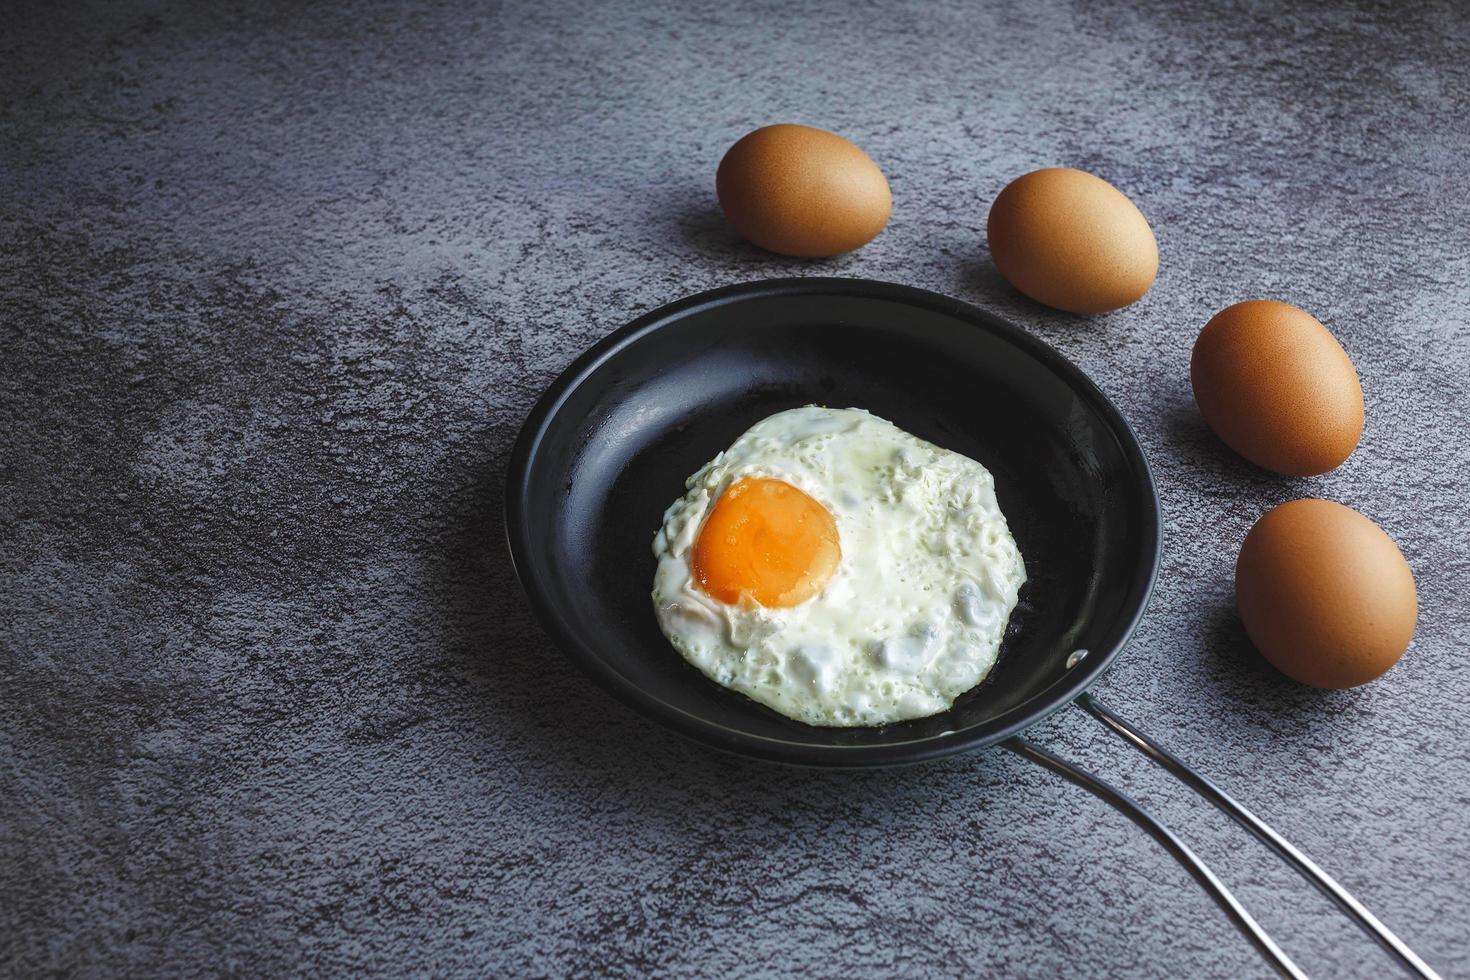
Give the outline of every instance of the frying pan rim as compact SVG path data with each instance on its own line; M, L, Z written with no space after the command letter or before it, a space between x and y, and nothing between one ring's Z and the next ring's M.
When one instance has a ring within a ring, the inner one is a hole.
M1063 708L1099 680L1138 628L1153 592L1162 557L1162 513L1156 485L1136 432L1113 403L1081 369L1038 337L974 305L921 288L873 279L838 277L789 277L739 283L693 294L651 310L599 340L572 361L542 393L521 426L507 464L503 522L513 572L536 617L558 648L599 686L637 712L703 744L749 758L819 768L870 768L915 764L998 744ZM998 716L1005 724L980 734L951 731L907 741L873 745L827 745L793 742L728 728L661 700L625 678L571 631L558 609L547 600L536 577L531 536L526 516L530 480L546 430L570 395L610 359L649 334L679 322L698 310L734 302L794 295L863 297L913 306L981 326L1028 353L1083 397L1109 426L1140 486L1131 489L1146 521L1138 548L1144 565L1130 584L1131 609L1121 620L1117 640L1106 650L1091 649L1080 663L1050 687Z

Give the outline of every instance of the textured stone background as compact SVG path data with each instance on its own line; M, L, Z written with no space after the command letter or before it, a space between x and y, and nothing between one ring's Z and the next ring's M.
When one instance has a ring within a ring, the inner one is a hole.
M637 314L693 291L759 277L812 273L895 279L961 297L1022 323L1088 369L1143 434L1167 512L1164 573L1144 628L1098 691L1277 824L1448 975L1470 973L1470 768L1465 739L1470 346L1470 13L1451 2L1399 11L1387 3L1274 14L1266 4L1182 11L1173 4L764 5L718 0L679 6L337 4L9 5L0 52L0 971L22 974L537 974L1246 976L1265 971L1164 852L1091 797L1000 751L880 774L812 773L743 762L687 744L616 705L566 664L528 616L503 554L498 514L506 449L537 392L583 347ZM1231 565L1241 537L1263 509L1299 495L1325 495L1362 509L1395 536L1418 575L1422 613L1415 646L1392 674L1363 690L1322 694L1285 682L1252 653L1231 607ZM1258 295L1308 308L1336 331L1360 369L1370 408L1362 447L1343 468L1315 480L1281 480L1234 459L1199 423L1187 385L1187 356L1197 330L1217 308ZM1025 302L991 271L982 238L987 202L1011 176L1054 163L1093 169L1131 194L1156 227L1164 265L1145 300L1112 316L1073 319ZM750 127L781 119L828 126L859 142L890 175L896 203L890 228L858 254L826 262L780 261L735 240L715 210L711 180L722 149ZM1379 977L1389 962L1262 850L1075 711L1041 725L1035 738L1108 773L1179 827L1307 969L1327 976Z

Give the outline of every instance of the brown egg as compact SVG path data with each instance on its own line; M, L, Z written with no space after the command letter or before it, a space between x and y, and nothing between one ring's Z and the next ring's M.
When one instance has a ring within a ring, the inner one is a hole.
M1418 613L1414 575L1394 542L1372 521L1348 507L1321 499L1300 499L1279 506L1265 514L1245 537L1236 567L1236 595L1240 616L1254 645L1278 670L1303 683L1327 689L1359 686L1383 674L1401 658L1412 638Z
M1148 221L1128 197L1101 178L1074 168L1050 168L1029 173L1007 184L991 206L986 232L992 257L1001 274L1021 292L1043 304L1074 313L1101 313L1125 307L1141 298L1152 285L1158 270L1158 248Z
M797 257L826 257L849 251L867 243L885 227L891 210L891 194L884 174L860 148L833 133L803 125L779 124L755 130L738 140L723 157L716 176L717 195L727 218L743 237L767 250Z
M1194 394L1204 420L1228 446L1256 465L1287 475L1312 477L1340 465L1355 449L1364 426L1364 396L1352 362L1330 332L1310 314L1286 304L1268 300L1252 300L1230 306L1208 321L1193 349L1191 372Z

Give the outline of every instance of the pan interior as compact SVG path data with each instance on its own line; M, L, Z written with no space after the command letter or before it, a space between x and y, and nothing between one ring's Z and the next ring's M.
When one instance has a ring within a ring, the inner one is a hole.
M615 692L675 727L733 749L803 761L802 752L851 748L853 763L863 764L862 750L942 743L968 747L992 741L1065 700L1079 678L1095 675L1126 637L1147 596L1157 558L1157 505L1145 466L1130 433L1100 395L1056 354L981 313L912 299L933 295L890 286L876 294L846 285L766 287L653 315L594 359L573 369L570 384L539 419L533 414L523 473L512 472L510 493L520 495L518 568L541 616L569 653ZM991 676L942 715L876 728L813 728L786 718L706 679L675 652L658 629L649 599L655 564L650 545L667 506L683 492L685 479L754 423L775 412L812 403L864 408L931 442L978 460L994 474L998 499L1026 561L1028 577ZM1068 665L1077 649L1093 651L1081 664Z

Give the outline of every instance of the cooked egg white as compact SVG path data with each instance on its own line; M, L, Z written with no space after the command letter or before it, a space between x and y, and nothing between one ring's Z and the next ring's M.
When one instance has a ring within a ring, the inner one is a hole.
M939 713L983 679L993 667L1006 625L1026 577L1023 560L997 503L992 476L980 463L932 445L863 410L807 407L772 415L754 426L686 481L687 493L668 508L653 545L658 562L652 594L658 623L677 651L712 680L804 723L823 726L872 726ZM834 525L837 548L827 540Z

